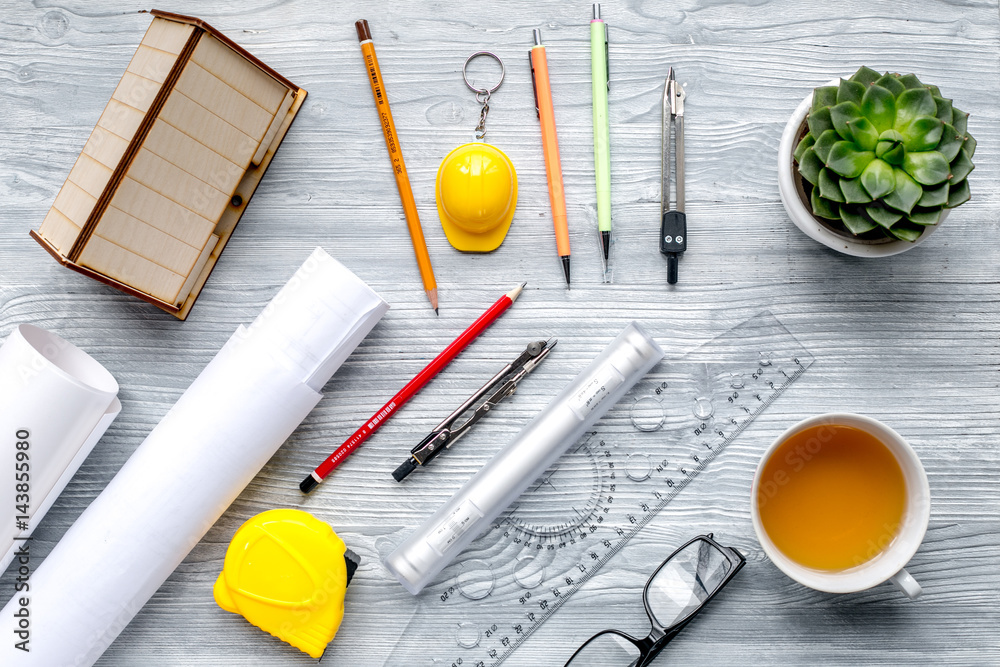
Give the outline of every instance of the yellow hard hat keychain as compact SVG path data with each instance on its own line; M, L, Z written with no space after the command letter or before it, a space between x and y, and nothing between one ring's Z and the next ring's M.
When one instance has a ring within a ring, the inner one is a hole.
M450 243L458 250L472 252L488 252L496 249L503 241L511 225L517 201L517 176L512 162L503 151L485 142L487 117L491 95L502 85L505 73L503 62L496 54L488 51L481 51L469 56L463 68L463 77L467 86L475 93L477 101L483 105L476 133L476 141L458 146L444 158L438 170L436 182L436 199L441 224ZM501 65L501 77L492 88L478 88L470 82L467 73L468 64L479 55L494 58Z

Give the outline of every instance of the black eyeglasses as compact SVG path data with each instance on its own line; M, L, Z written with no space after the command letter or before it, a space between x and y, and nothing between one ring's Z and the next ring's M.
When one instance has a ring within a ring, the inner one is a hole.
M735 575L745 565L746 559L734 548L724 547L714 541L712 534L694 538L673 552L654 572L646 584L643 593L644 605L651 623L651 632L645 639L637 639L617 630L607 630L595 635L576 651L566 664L566 667L644 667L650 664L662 650L683 628Z

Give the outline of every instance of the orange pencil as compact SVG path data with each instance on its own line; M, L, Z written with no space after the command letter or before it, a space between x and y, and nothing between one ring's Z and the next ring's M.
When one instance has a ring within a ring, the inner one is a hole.
M565 197L552 99L545 48L541 42L540 30L534 29L533 34L535 43L530 52L533 85L535 94L536 109L540 121L544 155L547 173L549 193L558 254L561 260L567 284L570 285L570 248Z
M363 18L355 24L372 91L388 151L392 164L397 186L426 294L436 314L438 311L438 299L436 282L413 195L387 98L385 87L379 67L368 23Z

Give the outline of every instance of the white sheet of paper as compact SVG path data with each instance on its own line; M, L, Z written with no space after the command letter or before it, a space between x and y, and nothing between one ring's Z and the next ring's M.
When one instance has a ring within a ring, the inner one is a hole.
M116 397L118 385L109 372L89 355L53 333L29 324L21 324L14 329L0 348L0 471L0 568L1 572L10 564L20 539L29 536L122 408ZM26 506L28 511L24 513L15 508Z

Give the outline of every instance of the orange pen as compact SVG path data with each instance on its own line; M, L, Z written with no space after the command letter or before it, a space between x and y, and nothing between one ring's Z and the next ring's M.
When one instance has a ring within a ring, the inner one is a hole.
M436 314L438 311L438 299L436 282L413 195L387 98L385 87L379 67L368 23L363 18L355 24L377 111L392 165L396 182L423 283L427 296Z
M530 60L537 115L540 121L543 150L547 172L549 193L558 254L561 260L567 284L570 285L570 248L565 197L549 76L545 48L542 44L540 30L533 29L534 45L530 52Z

